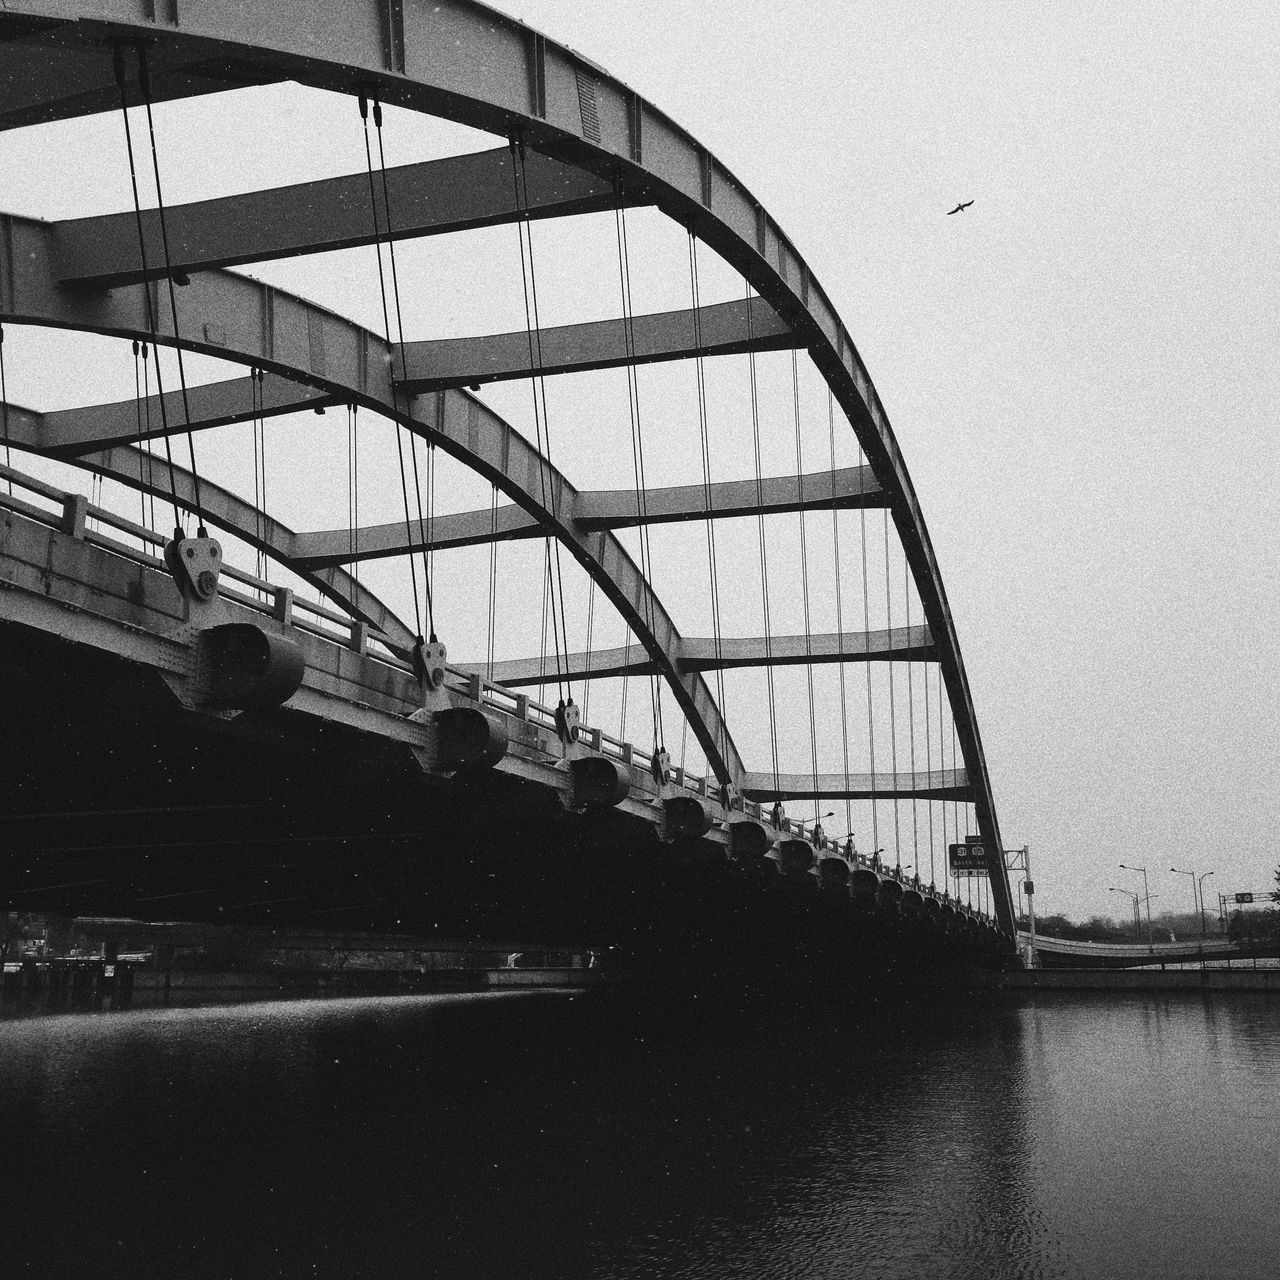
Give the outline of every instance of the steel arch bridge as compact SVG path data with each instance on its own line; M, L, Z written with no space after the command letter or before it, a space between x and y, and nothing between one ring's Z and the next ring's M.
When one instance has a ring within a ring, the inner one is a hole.
M561 673L576 679L657 674L702 749L718 792L703 787L709 818L722 824L750 806L794 799L951 800L970 805L988 861L993 915L1011 940L1014 918L994 800L955 628L924 519L890 424L851 338L805 261L765 209L709 151L647 101L574 52L472 0L296 0L270 7L168 0L101 0L85 8L58 0L8 0L0 14L0 123L7 130L286 81L426 114L498 135L502 146L383 171L368 215L373 171L171 207L50 222L0 213L0 323L74 330L194 352L262 372L259 401L246 405L242 378L169 391L141 406L132 400L47 412L6 405L6 443L174 500L314 587L400 658L413 661L423 621L404 622L360 581L355 568L365 560L548 535L573 558L627 624L635 647L558 656ZM716 253L745 282L746 298L683 310L472 337L405 342L233 270L255 262L636 207L654 209ZM621 492L584 490L477 394L484 384L598 369L768 351L805 352L856 438L863 464L807 474ZM888 510L923 618L918 627L743 639L685 637L618 531L676 522L869 507ZM487 480L510 504L354 529L298 532L255 504L142 446L149 440L332 406L360 406L394 422ZM963 768L861 774L753 769L740 753L706 673L733 666L871 662L937 663ZM546 657L497 664L489 675L506 688L546 684Z

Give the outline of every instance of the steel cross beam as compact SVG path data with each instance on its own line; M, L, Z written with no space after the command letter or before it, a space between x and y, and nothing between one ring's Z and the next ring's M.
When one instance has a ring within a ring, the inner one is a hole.
M787 325L759 297L702 307L698 316L691 310L633 316L628 336L626 321L616 319L540 329L537 338L535 363L531 363L531 339L527 330L487 336L406 343L404 355L405 375L398 384L411 394L527 377L532 373L550 375L709 356L788 349L801 345Z
M182 393L177 390L147 397L140 403L134 399L39 414L33 445L42 453L69 461L80 455L142 439L154 439L248 421L255 417L250 383L248 376L189 387L187 396L192 415L190 428L185 420ZM258 416L265 418L317 410L341 403L341 397L275 374L263 378L260 385L262 402Z
M909 772L865 774L795 774L749 773L744 776L742 794L755 802L770 803L781 800L836 799L860 800L903 799L973 800L973 793L966 770L935 770L930 772Z
M582 494L574 522L582 529L611 529L705 519L709 512L713 519L818 510L884 507L890 501L869 467L862 466L794 476L767 477L761 480L722 481L711 484L710 492L701 484L647 490L642 507L634 491L590 492Z
M925 625L866 633L773 636L767 641L761 637L722 638L718 645L712 637L683 638L676 665L683 671L705 671L734 668L872 661L926 661L936 656L931 636ZM566 655L562 660L562 670L573 679L597 678L654 674L654 663L639 645ZM496 662L488 679L514 688L555 682L556 673L542 656ZM459 664L481 670L484 663L463 663Z
M375 240L367 174L362 173L166 208L166 225L172 270L183 273L372 244ZM622 203L612 184L588 172L537 153L525 154L519 205L515 198L512 151L507 147L393 168L386 171L393 240L474 229L522 220L569 216L616 208ZM54 223L56 273L63 283L81 286L111 287L166 275L157 211L144 210L141 221L150 271L141 271L137 224L134 213L104 215ZM380 181L376 192L380 206L383 199Z
M123 286L107 294L62 288L52 275L48 224L0 216L0 261L21 262L22 268L0 279L0 320L50 325L177 345L268 370L294 382L311 384L336 401L359 404L397 421L460 460L503 491L564 544L596 582L653 657L719 780L735 783L746 770L709 687L698 672L680 672L672 656L679 653L679 630L630 556L609 530L580 531L571 522L578 491L527 441L488 407L456 389L415 397L406 408L391 386L391 349L383 338L302 299L224 270L201 272L180 293L180 340L167 328L155 336L147 329L146 284ZM234 379L212 397L245 396L245 383ZM180 414L169 430L186 431Z
M700 485L652 489L644 495L643 511L634 491L589 491L576 493L573 511L561 515L582 532L701 519L729 517L837 508L882 506L888 501L867 467L799 476L770 477L761 481L714 482L710 487L710 507L707 489ZM298 534L294 552L298 563L313 565L346 563L402 554L428 547L436 549L481 545L497 541L543 536L548 530L520 507L504 506L438 515L425 522L393 522L354 530L338 529Z

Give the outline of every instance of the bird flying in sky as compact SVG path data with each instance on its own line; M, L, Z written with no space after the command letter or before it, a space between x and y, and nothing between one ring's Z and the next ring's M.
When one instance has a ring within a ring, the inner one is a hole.
M947 216L963 211L969 207L973 202L972 198L970 201L958 203L956 207L948 212Z

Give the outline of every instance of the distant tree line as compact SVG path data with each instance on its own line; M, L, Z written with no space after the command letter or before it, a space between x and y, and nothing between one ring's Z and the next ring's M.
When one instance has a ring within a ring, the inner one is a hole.
M1146 943L1148 936L1145 913L1136 932L1132 920L1120 922L1110 917L1095 915L1081 922L1074 921L1062 913L1036 917L1037 934L1073 941L1108 943ZM1188 912L1165 912L1154 916L1151 925L1151 938L1157 942L1164 942L1195 939L1201 936L1202 926L1200 914ZM1207 912L1203 921L1208 936L1219 936L1222 930L1217 912ZM1028 923L1025 914L1020 920L1020 928L1027 929Z

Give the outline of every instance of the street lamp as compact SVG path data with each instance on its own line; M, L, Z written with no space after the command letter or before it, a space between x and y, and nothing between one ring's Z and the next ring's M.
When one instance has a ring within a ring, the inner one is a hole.
M1203 880L1209 876L1214 875L1213 870L1202 874L1199 878L1199 883L1200 909L1202 928L1202 939L1207 936L1204 907L1203 886Z
M1198 909L1198 903L1196 889L1196 880L1194 870L1188 871L1180 871L1179 869L1171 867L1170 869L1172 873L1181 874L1185 874L1191 877L1193 893L1193 911Z
M1143 875L1144 883L1144 895L1146 900L1148 941L1149 948L1153 949L1152 925L1150 907L1150 900L1148 878L1146 868L1130 866L1126 864L1118 864L1120 868L1139 872Z
M1140 923L1139 911L1138 906L1139 896L1136 892L1121 888L1108 888L1107 892L1121 892L1131 897L1135 931L1135 942L1140 941L1139 933Z

